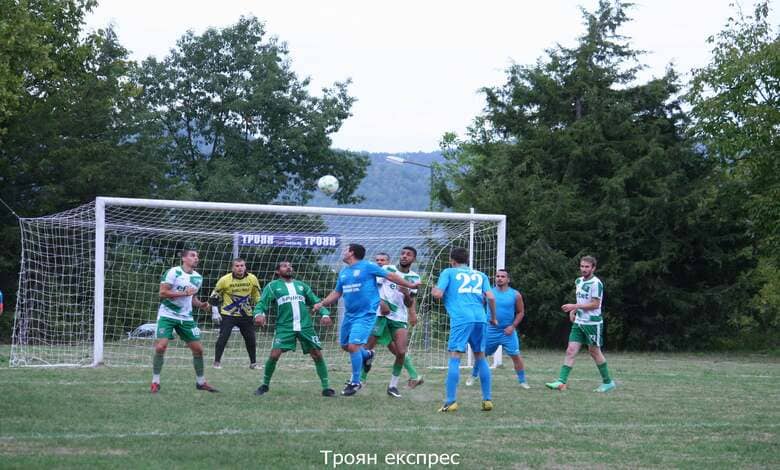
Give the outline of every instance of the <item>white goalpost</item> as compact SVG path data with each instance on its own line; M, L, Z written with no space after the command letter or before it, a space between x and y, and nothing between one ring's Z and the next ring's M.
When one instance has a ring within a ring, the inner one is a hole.
M409 350L418 367L444 367L447 361L446 344L449 322L440 302L433 301L430 291L437 274L447 266L450 248L457 246L469 248L471 265L492 277L497 269L504 267L506 227L506 216L491 214L399 211L98 197L93 203L46 217L21 219L22 255L10 361L11 367L108 365L115 366L149 366L157 311L160 276L169 268L179 264L178 252L183 248L198 249L201 262L196 270L205 278L198 296L204 301L220 277L229 272L232 258L244 257L248 270L259 278L262 287L273 279L276 263L285 259L293 263L296 278L309 283L316 294L323 298L335 287L336 274L343 266L340 253L349 242L365 245L367 260L382 251L389 254L394 265L403 246L415 247L419 254L413 268L424 280L417 297L418 325L412 329ZM222 365L248 365L248 360L241 335L234 331L223 356ZM218 330L208 314L194 313L200 327L207 360L211 360ZM191 353L180 340L174 340L166 353L166 365L191 366ZM257 331L257 355L260 360L270 351L275 318L271 315L268 326ZM317 328L326 351L338 348L338 321L331 328ZM383 350L378 356L379 363L390 362L389 353ZM306 359L300 354L291 354L287 360Z

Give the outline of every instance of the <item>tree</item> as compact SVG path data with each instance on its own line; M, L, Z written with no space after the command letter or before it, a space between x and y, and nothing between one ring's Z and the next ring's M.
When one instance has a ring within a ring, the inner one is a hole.
M236 24L220 30L210 29L199 36L189 32L179 39L176 46L162 62L151 57L143 62L136 81L144 89L143 98L157 115L143 134L160 140L158 154L171 165L172 176L180 178L194 197L210 200L249 202L268 202L274 199L301 204L309 198L319 176L332 173L340 179L341 190L336 197L342 203L358 201L352 194L365 174L368 159L345 152L331 150L329 134L336 132L347 117L354 99L347 94L348 83L337 83L323 90L322 98L311 96L306 90L310 80L299 80L291 69L286 46L274 38L267 39L263 24L254 17L242 17Z
M750 228L761 257L761 266L756 272L755 280L761 287L761 291L751 302L756 311L753 315L741 314L734 320L735 326L751 329L760 334L780 329L780 301L776 294L780 289L780 232L777 227L780 216L780 32L774 31L769 22L769 1L761 1L755 4L753 16L744 16L741 11L729 19L724 29L707 40L713 45L711 61L708 65L695 71L687 97L690 103L693 118L692 137L706 149L707 156L719 162L725 176L745 188L737 198L749 220Z
M727 290L738 282L753 260L740 250L748 243L738 217L733 217L733 204L720 215L716 210L725 192L714 192L711 187L728 184L712 173L712 162L698 154L682 132L687 122L676 98L680 88L676 74L670 68L664 76L636 85L637 52L617 32L628 19L624 3L602 1L594 13L583 11L585 30L574 49L560 46L548 51L549 57L531 66L515 65L508 70L505 86L485 89L486 105L484 114L476 118L466 140L460 142L450 134L444 141L448 162L444 168L455 208L463 210L471 205L481 211L508 214L507 260L515 281L527 298L529 336L549 344L560 344L568 331L568 320L559 307L573 295L572 279L580 256L593 253L599 260L600 274L607 287L606 310L608 337L618 347L661 348L709 346L731 310L746 294Z

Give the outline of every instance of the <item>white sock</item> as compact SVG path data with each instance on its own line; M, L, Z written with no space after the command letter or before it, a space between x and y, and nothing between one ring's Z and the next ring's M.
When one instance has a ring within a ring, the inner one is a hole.
M400 377L399 376L391 375L391 378L389 386L392 388L394 387L397 388L398 382Z
M160 384L160 375L158 374L153 374L152 383Z
M196 376L196 383L199 385L203 385L206 381L205 377L203 376Z

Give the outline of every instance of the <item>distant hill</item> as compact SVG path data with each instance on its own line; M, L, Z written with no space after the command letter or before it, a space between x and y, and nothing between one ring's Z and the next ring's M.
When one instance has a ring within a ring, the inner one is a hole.
M395 164L386 160L387 155L393 155L425 165L444 162L441 153L437 152L397 153L363 153L372 160L367 170L367 175L361 183L356 194L363 196L365 200L359 204L340 206L344 207L382 209L395 210L414 210L427 211L429 207L430 169L410 164ZM318 192L308 205L323 207L335 207L339 206L334 200L325 196Z

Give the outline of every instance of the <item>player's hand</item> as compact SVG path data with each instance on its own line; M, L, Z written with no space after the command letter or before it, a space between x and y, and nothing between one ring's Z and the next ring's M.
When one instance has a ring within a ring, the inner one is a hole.
M416 325L418 321L416 314L410 314L408 320L409 325L413 327L416 326Z
M331 316L322 316L320 319L320 325L326 327L328 327L332 325L332 321L330 317Z
M494 326L497 326L498 324L498 322L496 318L494 317L492 317L489 321L490 324Z
M314 304L312 308L312 311L316 313L320 310L323 306L322 302L317 302L319 303Z
M576 316L576 312L574 311L570 311L569 314L570 322L574 323Z
M562 311L569 313L569 312L576 311L576 304L565 304L561 306Z
M212 314L212 320L215 325L220 325L222 319L219 310L219 308L215 306L212 306L211 310Z
M504 334L508 336L509 336L515 331L515 327L511 324L504 329Z
M266 317L263 315L259 315L254 317L254 324L257 326L261 327L265 326L266 322Z
M199 303L198 308L203 311L206 312L210 312L211 310L211 306L206 302L200 301L200 299L196 299Z
M184 289L183 293L184 295L182 296L191 296L196 294L198 290L197 288L193 287L188 287Z

